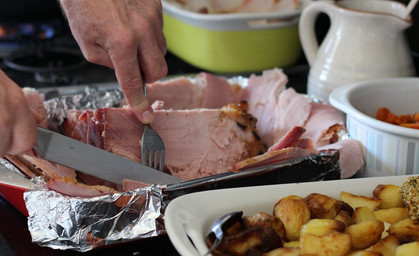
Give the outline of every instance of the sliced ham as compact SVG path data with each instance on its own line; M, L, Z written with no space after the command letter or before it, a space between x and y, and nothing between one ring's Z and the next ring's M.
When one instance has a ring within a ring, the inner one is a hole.
M253 117L247 114L241 105L232 104L220 109L208 109L175 111L167 112L169 111L156 112L156 117L152 126L162 138L166 146L166 166L173 175L185 180L221 173L232 170L236 163L247 158L257 155L266 150L264 146L255 135L254 131L254 121Z
M348 178L353 176L357 172L363 168L364 164L364 157L361 143L355 139L347 138L349 139L344 139L332 144L331 144L318 148L319 150L334 149L339 150L340 157L339 162L341 170L341 178Z
M134 190L139 188L143 188L151 185L151 184L138 181L135 180L125 179L122 181L123 191L129 191Z
M40 170L48 177L69 177L74 178L77 176L75 170L49 161L43 159L39 157L24 154L24 155L21 156L26 160L30 162L34 167Z
M279 140L268 149L268 152L282 149L288 147L290 147L297 143L303 134L306 130L304 127L300 126L295 126L289 131Z
M155 110L155 120L151 125L164 141L165 145L165 167L171 174L183 179L191 179L225 172L231 170L237 162L264 152L266 149L255 134L255 119L246 112L248 104L242 103L229 105L219 109L169 110ZM101 148L128 158L137 162L141 162L141 148L140 141L144 127L129 110L121 108L102 108L95 111L91 120L87 120L90 124L90 132L88 132L88 140ZM69 125L67 134L73 134Z
M228 83L227 79L203 72L202 72L193 79L191 78L181 77L163 81L159 81L152 84L148 84L147 87L148 100L152 103L158 100L164 102L164 109L181 110L203 108L220 108L228 104L238 101L238 95L241 89L239 86L232 86Z
M272 70L264 71L261 76L251 75L249 79L247 87L240 92L240 100L247 102L249 107L249 113L253 115L257 120L256 129L263 143L270 147L275 142L274 135L278 125L276 117L276 113L279 95L285 90L288 79L280 69L274 69Z
M333 134L338 132L343 129L345 129L344 125L345 119L343 114L338 110L332 106L327 104L319 103L311 103L311 110L310 115L307 121L304 126L307 130L303 137L307 137L311 139L315 142L317 146L321 146L333 143Z
M147 97L150 103L152 103L158 100L164 101L166 109L177 109L198 108L201 106L203 98L203 89L195 84L189 79L185 77L181 77L163 81L158 81L151 84L147 84Z
M47 181L46 185L49 189L54 190L62 194L70 196L81 197L95 197L118 192L117 190L104 186L98 185L94 186L90 186L79 182L74 178L68 177L54 177Z
M302 148L294 147L288 147L278 150L264 153L264 154L247 159L237 163L235 166L235 171L241 171L253 168L275 164L279 164L288 160L296 159L301 157L305 157L313 154L313 152Z

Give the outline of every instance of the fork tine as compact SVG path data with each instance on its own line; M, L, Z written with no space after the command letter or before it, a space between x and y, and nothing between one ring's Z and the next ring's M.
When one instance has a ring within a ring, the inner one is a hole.
M141 150L142 151L141 158L142 163L149 166L162 171L164 170L165 150L164 143L159 135L154 131L150 125L146 124L143 132ZM142 72L142 86L144 95L147 96L146 84L144 75ZM158 161L158 157L161 159ZM147 159L147 154L148 156L148 162Z
M159 170L162 171L164 170L165 154L165 150L164 150L160 152L160 157L159 166Z

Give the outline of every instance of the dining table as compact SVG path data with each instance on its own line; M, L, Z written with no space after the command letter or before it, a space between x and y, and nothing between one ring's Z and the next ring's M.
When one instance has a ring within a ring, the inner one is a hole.
M174 256L179 255L175 248L172 244L168 235L160 235L156 237L147 238L125 243L100 248L85 252L80 252L73 250L66 250L54 249L47 247L43 247L32 241L27 222L27 217L20 212L15 208L0 194L0 256L46 256L51 255L68 256L85 255L83 256L94 255L109 256L113 255L124 256L157 256L161 255L170 256ZM305 93L309 67L303 56L298 62L291 66L283 68L289 80L287 86L292 87L298 92ZM169 53L165 56L168 67L168 77L172 77L184 75L195 75L200 72L204 71L187 63L173 55ZM248 72L250 73L230 74L216 74L224 77L241 76L247 77L258 72Z

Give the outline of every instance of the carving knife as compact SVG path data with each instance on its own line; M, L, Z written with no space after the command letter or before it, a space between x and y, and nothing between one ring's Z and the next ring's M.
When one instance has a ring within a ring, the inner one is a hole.
M181 179L163 172L141 164L107 151L68 137L50 130L38 127L38 135L37 142L34 148L43 159L51 161L100 178L119 184L121 184L123 179L129 179L152 184L160 184L162 185L176 183L181 181Z

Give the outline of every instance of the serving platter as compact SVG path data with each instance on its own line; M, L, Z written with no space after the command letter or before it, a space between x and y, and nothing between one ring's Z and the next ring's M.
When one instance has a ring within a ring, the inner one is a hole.
M405 175L401 176L391 176L368 178L363 178L340 180L285 184L279 185L258 186L238 188L214 190L189 194L176 198L170 202L165 212L165 227L172 243L176 249L180 254L185 256L192 255L203 255L209 250L205 243L205 237L208 230L213 221L219 217L229 212L236 211L243 211L243 215L251 216L261 211L272 213L274 205L280 198L290 195L295 195L304 197L311 193L321 193L338 199L341 191L345 191L359 195L371 196L375 187L380 184L389 184L400 185L410 176Z
M2 165L0 165L0 194L25 216L29 216L28 215L25 204L23 198L23 193L30 188L31 184L30 180L17 173L14 172Z

